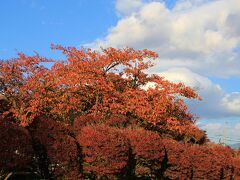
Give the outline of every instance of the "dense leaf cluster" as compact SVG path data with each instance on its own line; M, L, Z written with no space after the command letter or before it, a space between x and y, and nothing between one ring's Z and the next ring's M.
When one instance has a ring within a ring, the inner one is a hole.
M101 123L82 126L81 131L75 131L65 123L45 118L37 118L26 128L20 127L14 123L1 120L1 129L0 160L1 177L5 177L13 172L11 176L16 179L25 177L39 179L43 178L48 179L134 179L142 178L147 179L232 179L240 179L240 159L239 152L232 150L231 148L220 145L207 143L203 145L185 143L164 137L158 133L140 128L120 128L116 126L109 126Z
M61 50L66 55L66 59L59 61L43 58L38 55L30 56L20 53L18 58L0 62L0 171L0 178L56 179L227 179L240 178L240 158L239 153L227 147L210 143L204 131L200 130L195 124L195 117L189 112L184 100L188 98L193 99L201 99L195 91L181 83L172 83L155 74L147 74L146 70L152 66L151 60L158 57L156 53L148 50L136 50L129 48L122 49L106 48L100 52L89 49L66 48L61 46L53 46L53 49ZM42 66L42 62L54 64L51 68Z

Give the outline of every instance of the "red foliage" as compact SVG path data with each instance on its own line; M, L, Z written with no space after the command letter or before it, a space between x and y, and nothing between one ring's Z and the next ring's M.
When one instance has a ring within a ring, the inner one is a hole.
M136 161L136 170L135 174L138 176L158 176L158 174L161 168L163 161L165 157L164 147L162 143L162 140L159 134L155 132L148 131L141 128L142 129L136 129L125 131L127 133L128 137L130 140L131 146L133 150L133 154L135 155Z
M239 150L235 152L235 157L234 155L232 162L233 160L233 170L234 168L233 173L233 178L238 179L240 179L240 150Z
M101 114L87 114L85 115L80 116L76 118L75 117L73 124L73 128L75 132L75 134L79 134L80 133L82 128L86 126L91 125L102 123L104 118L103 117Z
M180 136L183 138L179 138L184 140L184 142L189 143L200 144L204 144L209 141L205 132L205 131L202 130L198 128L195 124L189 123L182 127L180 131Z
M52 177L59 178L69 173L73 173L73 171L77 171L77 174L80 174L78 157L79 159L79 151L74 137L72 137L73 133L69 127L69 126L63 123L59 122L49 119L41 118L37 118L39 119L34 120L29 128L33 138L35 151L36 151L36 162L40 166L36 168L40 171L39 173L42 177L47 178Z
M232 150L230 148L224 147L217 145L208 146L204 145L201 146L197 145L193 145L195 146L191 146L188 150L188 155L190 159L190 166L192 169L193 175L192 173L192 178L195 179L201 178L210 179L229 179L232 175L232 161L231 161L233 154Z
M218 163L217 163L212 167L216 172L221 166L221 171L220 169L221 174L221 178L226 179L231 179L231 178L233 175L233 163L234 151L230 147L221 145L218 144L218 145L209 146L213 152Z
M105 115L114 114L130 114L142 123L142 125L149 124L169 131L175 131L179 133L187 126L194 121L192 114L188 112L188 108L184 102L180 97L195 98L200 98L195 91L181 83L175 84L165 80L161 77L157 75L149 75L143 72L154 64L144 59L150 59L154 60L158 55L152 51L146 50L135 50L131 48L118 49L112 48L102 49L102 53L89 49L80 49L69 47L53 46L53 49L61 50L68 58L64 61L54 61L38 56L27 56L19 53L19 57L11 61L4 61L0 63L0 75L2 78L1 84L7 97L13 106L8 112L13 114L22 126L26 126L37 116L43 114L49 117L53 117L71 124L74 118L80 114L96 114L100 113ZM54 62L52 68L48 69L40 65L41 62L50 62ZM156 84L153 88L144 89L148 82Z
M77 139L82 148L82 152L84 157L83 159L84 163L83 164L83 168L86 173L93 173L98 177L111 175L116 174L123 176L127 173L126 170L128 164L129 158L129 144L128 140L120 130L115 128L107 127L103 125L96 125L94 126L87 126L83 128Z
M29 165L31 165L32 158L33 156L33 152L31 138L29 132L25 129L13 123L1 119L0 122L0 171L2 170L11 171L15 171L29 168Z
M233 151L231 148L218 145L214 144L208 145L197 145L181 144L176 141L165 139L164 138L163 143L166 149L167 163L167 167L164 173L164 177L171 179L178 179L176 178L185 179L230 179L233 175L233 167L232 163Z
M117 114L111 114L111 116L107 118L106 118L105 122L106 120L105 124L110 126L122 128L126 128L132 126L133 126L133 127L137 125L137 119L132 118L125 116L127 115Z
M135 154L141 158L152 160L157 159L161 159L163 156L163 151L162 153L163 148L162 144L162 140L159 134L154 132L148 131L141 128L142 129L135 129L126 131L132 147Z
M166 152L166 159L167 157L166 166L166 171L164 172L164 176L165 178L174 179L179 179L177 178L183 179L187 179L191 177L191 168L189 158L189 154L188 156L187 150L189 147L188 145L182 144L178 142L171 139L163 139L162 143L165 148Z
M25 126L41 112L43 108L48 103L46 94L44 97L42 95L45 78L50 71L46 68L40 65L41 62L46 62L53 61L41 57L37 55L35 56L29 57L19 52L19 57L15 59L0 62L0 87L6 97L11 105L7 112L13 115L18 121L22 126Z

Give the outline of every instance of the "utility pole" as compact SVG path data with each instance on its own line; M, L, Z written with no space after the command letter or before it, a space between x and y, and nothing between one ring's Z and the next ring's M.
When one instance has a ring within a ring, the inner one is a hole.
M227 133L228 128L228 124L226 121L225 124L223 134L223 144L226 145L227 145L227 135L228 131Z

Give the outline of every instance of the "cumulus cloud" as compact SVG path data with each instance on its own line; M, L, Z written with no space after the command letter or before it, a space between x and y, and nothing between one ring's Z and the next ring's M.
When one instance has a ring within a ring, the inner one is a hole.
M216 132L218 132L222 130L224 125L220 123L209 123L201 127L204 129L209 131L210 130Z
M182 82L187 85L197 90L204 100L198 102L190 100L186 102L190 105L189 106L191 111L202 118L211 118L216 117L220 118L223 117L236 115L236 116L240 115L240 92L236 92L228 93L219 85L214 83L208 78L199 74L195 73L190 70L186 68L174 68L158 73L158 74L173 82Z
M240 123L237 123L235 126L235 130L239 131L240 133Z
M240 92L233 92L230 94L226 94L222 100L222 105L227 108L230 112L235 113L239 113L240 109Z
M116 26L111 28L107 36L103 39L97 41L98 45L105 46L110 46L121 47L128 46L136 48L148 48L159 52L161 60L159 63L159 70L164 70L170 67L187 67L197 72L204 73L208 75L218 75L225 76L240 75L239 67L240 65L240 57L239 53L234 52L233 49L240 45L240 20L240 8L238 0L181 0L177 1L176 5L171 11L166 7L163 1L137 0L116 0L116 9L125 16L119 20Z
M132 13L137 11L145 4L141 1L143 0L117 0L116 3L116 9L119 14L119 15L123 15L124 16L132 14Z
M212 1L208 0L179 0L175 7L176 10L185 10L190 8L197 7L201 6Z

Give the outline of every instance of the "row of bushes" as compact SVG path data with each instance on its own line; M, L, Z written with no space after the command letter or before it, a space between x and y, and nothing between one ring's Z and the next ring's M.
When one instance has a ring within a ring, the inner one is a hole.
M89 115L78 119L72 126L46 118L38 118L34 120L32 124L25 128L19 126L9 120L0 120L0 177L10 176L14 179L21 177L28 178L63 179L142 179L235 179L240 178L240 158L238 152L222 145L210 144L201 145L181 143L169 138L163 137L158 133L153 131L149 131L142 128L121 128L103 123L84 123L83 119L91 118ZM85 122L91 122L91 119Z

